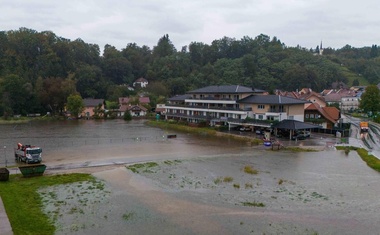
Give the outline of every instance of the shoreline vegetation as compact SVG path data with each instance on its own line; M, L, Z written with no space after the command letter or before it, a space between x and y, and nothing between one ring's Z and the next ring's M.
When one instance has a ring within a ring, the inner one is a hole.
M379 172L380 172L380 159L374 156L365 149L363 148L359 148L351 146L336 146L336 149L344 151L346 155L352 150L357 152L358 154L367 165L371 168Z

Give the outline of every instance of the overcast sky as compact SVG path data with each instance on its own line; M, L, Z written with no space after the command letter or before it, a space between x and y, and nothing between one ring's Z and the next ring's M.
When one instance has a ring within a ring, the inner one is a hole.
M164 34L169 34L169 38L178 50L192 42L202 42L210 45L213 40L226 36L240 40L244 35L253 38L262 33L271 37L275 36L288 46L300 46L313 49L323 41L323 47L341 48L347 44L356 47L370 46L374 44L380 45L380 3L375 0L363 0L359 1L347 0L199 0L79 0L66 0L62 1L48 0L0 0L0 31L17 30L22 26L39 31L51 31L58 36L72 40L80 38L87 43L98 44L102 51L105 44L110 44L120 50L130 43L135 43L140 46L146 45L152 48Z

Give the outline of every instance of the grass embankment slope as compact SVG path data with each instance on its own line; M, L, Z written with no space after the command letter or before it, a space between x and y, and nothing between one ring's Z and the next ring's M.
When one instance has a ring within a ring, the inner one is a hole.
M239 140L247 141L253 145L258 145L263 143L263 140L255 138L251 138L246 136L235 135L228 133L224 133L208 127L193 127L183 124L179 124L175 122L171 123L172 122L162 121L154 121L150 120L152 121L147 121L146 124L151 126L158 127L164 130L173 130L181 132L191 133L198 134L214 136L224 136L228 138Z
M364 160L368 166L377 171L380 172L380 160L376 157L370 154L369 154L367 150L363 148L359 148L350 146L337 146L336 148L339 150L344 150L348 155L349 151L353 150L357 151L358 155L362 158L363 162Z
M90 174L66 174L60 175L42 176L29 178L25 178L18 174L16 175L11 175L9 181L4 182L0 182L0 195L3 201L4 206L11 224L14 235L45 235L54 234L56 229L52 221L42 211L43 202L37 190L42 187L71 183L83 181L91 181L95 180Z

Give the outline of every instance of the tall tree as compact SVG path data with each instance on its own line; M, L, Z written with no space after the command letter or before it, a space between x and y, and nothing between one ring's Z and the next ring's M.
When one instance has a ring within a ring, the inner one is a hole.
M360 100L359 107L361 109L366 113L376 114L376 113L380 111L380 93L379 88L375 85L371 85L367 86L365 91L362 95Z
M161 38L159 40L157 46L156 45L153 49L153 56L156 57L163 57L171 55L176 52L176 50L174 46L170 40L168 33Z
M75 118L78 118L79 114L84 110L84 104L82 98L79 94L71 94L67 99L67 111L68 109L71 113L71 116Z

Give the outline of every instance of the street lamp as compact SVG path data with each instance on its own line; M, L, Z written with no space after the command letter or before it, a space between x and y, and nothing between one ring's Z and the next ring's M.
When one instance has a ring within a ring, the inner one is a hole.
M4 146L4 151L5 163L5 167L7 167L7 163L6 152L6 146Z

